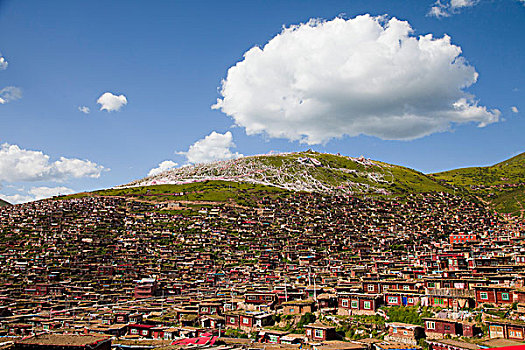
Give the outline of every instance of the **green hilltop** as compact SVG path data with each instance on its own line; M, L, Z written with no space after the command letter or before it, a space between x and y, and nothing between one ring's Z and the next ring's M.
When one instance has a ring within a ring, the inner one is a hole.
M500 213L507 213L513 216L525 217L524 209L525 201L525 152L514 157L491 166L462 168L433 174L431 176L441 183L454 187L479 199Z
M174 169L111 189L93 192L92 195L122 196L159 201L173 200L200 201L232 201L241 204L252 204L262 195L280 196L299 191L306 192L320 192L334 194L348 194L356 196L376 196L384 198L397 197L416 193L439 192L454 192L447 185L441 184L423 173L404 167L366 159L362 157L356 158L338 155L307 151L301 152L252 156L231 160L191 166Z
M61 197L58 199L79 197L91 195L104 196L117 196L157 202L175 201L202 202L229 202L241 205L255 205L262 196L276 197L289 195L295 192L320 192L330 194L344 194L384 198L401 198L408 195L433 192L443 192L452 193L470 200L481 201L497 211L515 216L523 216L523 211L525 180L525 153L490 167L478 167L459 169L428 175L409 168L368 159L361 157L357 158L309 151L300 152L249 156L231 160L181 167L110 189Z

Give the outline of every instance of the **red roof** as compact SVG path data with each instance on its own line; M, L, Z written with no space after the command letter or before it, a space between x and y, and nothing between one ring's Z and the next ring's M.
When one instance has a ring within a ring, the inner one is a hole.
M189 338L177 340L171 343L173 344L170 345L212 345L216 342L217 336L209 337L210 336L207 337Z

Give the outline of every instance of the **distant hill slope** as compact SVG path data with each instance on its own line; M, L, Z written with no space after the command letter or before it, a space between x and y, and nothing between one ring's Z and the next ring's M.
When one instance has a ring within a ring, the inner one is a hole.
M244 157L237 159L183 167L169 170L157 175L144 178L113 189L121 194L129 192L138 187L161 185L180 185L187 186L191 184L217 182L219 186L234 182L254 186L260 186L277 188L286 191L298 191L336 193L345 193L357 195L369 195L394 196L415 193L438 191L452 192L446 185L441 184L424 174L408 168L384 163L363 158L355 158L344 156L307 151L303 152L264 155Z
M12 205L11 204L1 199L0 200L0 207L8 206Z
M485 167L474 167L457 169L433 174L431 176L442 183L450 185L460 189L483 200L499 212L511 214L511 215L525 217L524 206L525 208L525 152L514 157L494 165Z

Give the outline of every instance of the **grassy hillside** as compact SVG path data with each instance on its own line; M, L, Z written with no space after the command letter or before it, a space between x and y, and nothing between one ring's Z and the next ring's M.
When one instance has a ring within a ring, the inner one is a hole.
M430 175L435 179L445 184L451 185L479 198L487 203L499 212L524 217L525 195L525 152L521 154L492 166L484 167L474 167L457 169Z
M243 205L254 205L261 196L275 197L288 195L297 191L349 194L356 196L396 197L414 193L437 192L452 192L453 189L441 184L424 174L408 168L365 159L308 151L304 152L244 157L238 159L178 168L158 175L137 180L129 184L111 189L60 197L62 199L92 195L113 196L121 196L150 201L187 201L232 202Z
M160 174L135 181L119 188L128 188L158 185L187 185L205 181L250 184L258 186L274 187L289 191L300 191L334 193L345 193L355 195L367 195L396 196L411 193L438 191L451 192L450 188L438 183L426 175L411 169L362 158L353 158L344 156L307 151L303 152L244 157L239 159L211 163L173 169Z
M8 206L11 205L11 204L1 199L0 200L0 207Z
M289 192L276 187L229 181L206 181L195 183L172 185L171 184L122 188L111 189L93 192L94 195L109 196L119 196L132 197L141 200L156 201L161 202L170 200L185 201L229 202L233 202L243 205L255 205L257 199L266 196L276 197L281 195L285 195Z

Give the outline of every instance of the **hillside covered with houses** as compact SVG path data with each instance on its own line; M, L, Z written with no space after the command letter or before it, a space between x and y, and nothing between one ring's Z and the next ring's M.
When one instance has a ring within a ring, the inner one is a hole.
M236 348L313 346L329 349L476 349L525 341L525 252L521 246L525 236L525 224L517 219L504 219L481 204L444 192L410 194L397 199L310 192L282 192L278 196L262 193L250 206L232 201L212 202L184 200L179 196L160 202L147 197L105 196L93 195L35 202L0 208L0 334L15 342L22 337L44 333L69 334L104 334L113 338L113 346L146 348L187 346Z

